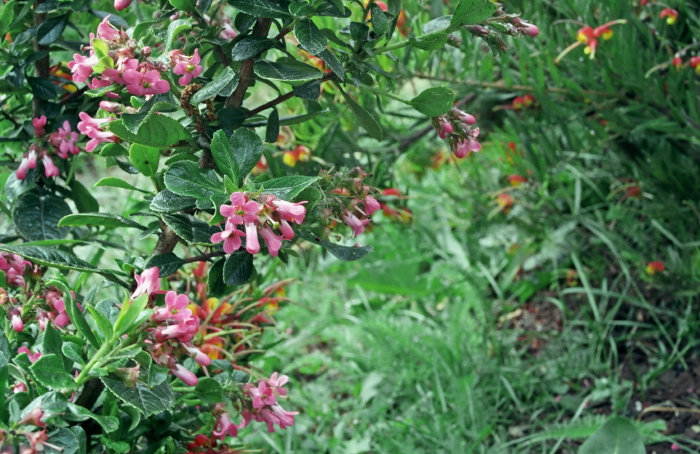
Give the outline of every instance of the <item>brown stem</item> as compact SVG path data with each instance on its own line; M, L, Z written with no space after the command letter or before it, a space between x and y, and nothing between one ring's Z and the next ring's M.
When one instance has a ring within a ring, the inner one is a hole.
M199 256L193 257L188 258L183 260L184 263L190 263L202 261L212 258L222 256L224 256L226 253L222 251L214 251L214 252L203 254Z
M179 240L178 236L171 228L164 224L162 230L160 237L155 247L152 255L155 256L157 255L169 253L173 251Z
M273 107L297 95L292 91L278 97L248 112L246 116L251 117L263 111ZM320 83L326 82L331 80L335 78L335 73L329 72L320 79Z
M230 107L239 108L242 104L244 96L253 78L253 68L256 55L246 60L244 60L241 66L239 74L239 82L237 87L233 94L226 100L225 107ZM267 18L258 18L253 30L252 35L254 37L267 37L271 24L271 19Z
M50 75L50 61L48 53L45 57L43 57L35 62L35 76L42 79L48 79ZM47 20L47 13L36 13L36 9L43 3L43 0L36 0L34 6L35 11L33 18L33 26L38 27ZM41 114L42 101L38 97L34 96L32 101L33 117L37 119ZM48 50L48 46L39 44L37 39L35 40L34 47L35 51L39 52Z

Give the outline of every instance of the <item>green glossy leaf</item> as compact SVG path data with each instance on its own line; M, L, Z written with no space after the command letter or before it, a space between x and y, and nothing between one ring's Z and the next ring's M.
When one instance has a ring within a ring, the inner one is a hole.
M223 185L219 180L214 171L207 169L200 169L197 163L186 161L175 162L166 172L164 179L167 189L178 195L194 197L200 200L208 200L213 194L220 193L224 193Z
M105 157L111 157L128 156L128 151L125 147L120 144L114 143L108 143L99 151L99 155Z
M327 41L324 35L311 19L304 17L298 21L294 28L294 35L301 46L305 51L312 55L317 55L325 49L327 45Z
M449 15L450 16L445 16L439 17L430 21L423 25L422 30L426 35L449 31L450 26L453 16Z
M42 341L42 351L45 355L46 353L54 354L62 360L65 372L70 372L73 362L64 356L62 349L63 345L63 341L55 328L54 328L52 323L48 323L47 322Z
M460 1L455 10L451 22L451 26L472 25L481 23L495 12L497 8L495 4L489 0L460 0Z
M646 450L642 439L636 427L628 420L622 417L612 417L579 448L578 454L645 454Z
M390 23L389 18L376 3L371 6L371 18L372 26L377 36L381 36L385 34L389 29Z
M76 301L71 293L71 289L64 283L58 280L51 280L46 282L47 285L53 285L59 289L63 294L63 298L65 305L66 312L70 318L71 322L76 328L94 348L98 349L101 346L88 323L87 322L82 312L78 307Z
M346 93L341 89L340 91L349 107L362 127L371 137L377 140L382 140L383 136L383 131L380 125L374 117L366 110L356 102Z
M247 283L253 273L254 268L253 263L253 256L249 253L244 251L231 254L226 258L223 270L223 277L226 284L235 286Z
M283 19L292 17L290 13L281 6L269 0L228 0L228 4L239 10L252 16L257 17L272 18Z
M292 175L269 180L266 181L261 184L261 189L263 193L272 194L284 200L292 201L300 193L321 178L319 177L314 177L298 175Z
M168 213L175 212L194 207L196 202L196 199L192 197L182 196L174 193L168 190L164 190L156 195L151 202L150 209L153 211L161 213Z
M310 99L315 100L320 97L321 89L320 80L313 80L293 87L293 91L296 96L303 99ZM266 136L266 142L272 142L276 141L277 137L275 137L275 140L267 140ZM279 126L279 115L277 118L277 126ZM268 123L269 125L269 118Z
M119 419L114 416L100 416L96 415L87 409L81 406L70 403L67 404L67 409L69 410L68 419L75 421L83 421L88 419L92 419L98 423L103 429L105 433L109 433L113 432L119 428Z
M213 263L210 268L207 277L207 289L208 293L212 296L219 296L223 295L226 291L226 285L223 278L223 270L225 262L223 258Z
M224 175L229 177L229 178L237 183L238 179L239 166L235 156L233 148L229 141L229 139L223 130L218 130L214 135L211 142L211 151L218 168Z
M102 226L112 228L122 227L129 228L137 228L143 230L147 227L121 216L107 213L82 213L80 214L73 214L63 217L58 224L60 226Z
M196 0L169 0L170 4L177 9L184 11L191 12L196 10L196 6L197 2Z
M185 261L173 253L166 253L153 256L148 260L144 266L145 269L153 267L158 267L160 270L160 277L166 277L176 272L180 267L184 265Z
M168 27L167 34L166 46L165 51L171 50L173 43L180 33L191 29L191 24L185 20L180 19L171 22ZM192 2L192 0L179 0L181 3Z
M152 387L138 381L133 388L126 385L114 375L99 377L105 386L121 400L139 410L144 416L148 416L171 410L174 402L174 396L171 388L166 381Z
M226 67L222 72L217 75L212 81L205 85L196 93L191 97L190 102L192 105L196 105L219 94L223 90L237 77L236 75L230 67Z
M129 142L157 148L170 148L182 141L187 141L191 140L191 135L187 131L178 121L164 115L152 115L142 123L138 130L138 134L134 134L123 125L122 120L118 120L108 123L109 130L122 139Z
M455 98L454 93L451 89L444 87L434 87L425 90L410 101L411 106L428 117L435 117L447 113L453 106Z
M103 340L111 340L113 333L112 323L104 314L94 307L87 305L87 308L94 320L97 328L100 333Z
M66 372L61 358L55 354L44 354L31 365L30 369L36 379L41 385L51 389L74 389L76 385L70 373Z
M85 272L97 272L102 271L98 268L93 266L70 253L52 247L19 245L12 246L0 244L0 250L11 253L17 254L40 265L65 270L75 270Z
M129 157L132 164L145 176L154 176L157 172L160 156L160 149L133 143L129 149Z
M11 0L3 5L0 14L0 34L4 36L6 32L8 27L13 23L14 16L14 12L15 0Z
M73 362L75 362L82 365L86 364L86 360L82 357L82 350L78 344L71 342L65 342L62 346L61 351L64 357L64 363L66 360L70 361L71 366Z
M44 445L43 453L48 454L81 454L85 452L86 448L86 442L84 438L79 438L81 433L84 437L84 432L76 431L66 428L60 428L47 434L47 438L50 440L50 444L59 449L55 449Z
M263 150L263 143L257 134L252 130L245 128L238 128L231 136L229 141L234 153L235 159L238 164L238 172L239 184L255 166L262 156Z
M246 112L244 109L232 108L225 108L220 110L217 114L218 120L219 125L223 128L228 129L234 129L242 125L248 117Z
M212 235L220 230L212 227L208 224L188 214L179 214L169 215L165 214L161 217L165 223L182 239L189 244L211 244L210 239Z
M275 41L267 38L259 37L254 37L247 37L236 43L232 50L231 55L233 61L242 61L254 57L271 48L275 45Z
M285 81L304 81L316 79L323 77L323 73L313 66L300 62L289 59L284 59L284 63L280 62L271 62L266 60L262 60L255 63L254 67L254 71L257 76L265 79Z
M99 211L99 204L92 194L89 189L84 186L81 182L76 179L72 179L69 184L71 191L71 197L80 213Z
M148 295L144 294L133 300L130 299L123 304L119 315L114 326L114 333L116 336L120 336L135 327L135 322L146 307L148 300Z
M18 232L29 241L52 239L62 239L70 230L58 226L60 219L72 213L70 208L62 198L39 189L34 189L21 194L12 206L12 220Z
M106 177L101 179L96 183L95 182L94 187L116 187L131 190L133 190L148 194L150 191L143 190L135 187L120 178L112 177Z
M173 112L179 110L179 102L170 91L164 94L157 94L153 96L134 114L124 113L120 116L125 127L131 132L135 134L139 132L140 126L149 118L153 115L162 112Z
M437 50L442 48L447 43L448 39L448 33L438 32L418 37L412 41L412 45L417 48L424 50Z
M345 75L343 66L337 58L330 49L325 49L317 55L322 59L335 74L339 77L341 81L345 79Z
M28 83L33 95L41 99L46 100L50 100L54 99L57 95L57 86L51 80L34 77L26 77Z
M297 234L304 239L320 246L339 259L345 261L353 261L362 258L374 250L371 246L348 247L329 242L318 237L307 231L297 230Z
M206 403L213 404L224 402L224 397L223 390L220 383L213 379L205 376L204 378L200 379L198 384L195 386L194 391L199 399Z

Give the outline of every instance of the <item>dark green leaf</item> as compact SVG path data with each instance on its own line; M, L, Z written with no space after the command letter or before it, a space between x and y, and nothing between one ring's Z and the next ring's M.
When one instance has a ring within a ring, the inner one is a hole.
M218 120L219 125L223 128L230 129L234 129L243 124L248 117L245 110L236 108L225 108L220 110L217 114Z
M439 17L430 21L423 25L422 30L426 35L447 31L450 27L451 21L453 16L445 16Z
M44 354L53 354L62 360L65 373L66 372L70 372L73 362L66 358L63 353L63 341L58 333L52 323L48 323L47 322L42 341L42 350Z
M307 231L297 230L298 235L308 241L321 246L337 258L344 261L353 261L361 258L374 250L371 246L353 247L342 246L322 239Z
M247 252L237 252L229 255L226 259L223 271L224 282L227 284L236 286L245 284L249 280L253 273L254 268L253 263L253 256Z
M177 39L178 35L183 32L192 28L190 22L185 20L180 19L171 22L168 27L167 34L166 46L165 50L167 51L171 50L174 40ZM184 2L188 0L180 0Z
M169 215L165 214L161 217L165 223L182 239L189 244L211 244L210 239L212 235L220 230L209 226L207 223L187 214L179 214Z
M39 44L44 45L50 44L57 40L63 32L68 22L69 15L64 15L52 18L41 23L37 29L36 36Z
M254 67L254 71L257 76L265 79L285 81L304 81L322 78L323 73L313 66L300 62L288 59L284 59L284 63L272 62L264 60L256 62Z
M383 136L383 131L380 125L374 117L366 110L356 102L346 93L341 88L341 92L346 102L354 114L358 122L369 135L377 140L382 140Z
M343 67L341 63L329 49L325 49L317 55L322 59L328 66L341 80L345 80L345 76Z
M73 362L77 362L79 364L84 365L86 362L82 355L82 351L80 347L76 343L70 342L66 342L62 344L61 352L64 357L64 361L70 361L71 366Z
M220 259L210 266L209 272L207 276L207 290L209 295L216 296L220 296L224 294L226 290L226 285L223 279L223 272L225 261L225 259Z
M50 440L49 444L59 449L52 448L48 445L43 445L43 453L48 454L80 454L82 449L85 449L85 441L79 439L77 433L67 428L60 428L47 434L47 438Z
M275 45L275 41L261 37L246 37L240 41L233 47L231 55L233 61L242 61L254 57L271 48Z
M44 354L34 362L30 368L37 381L43 386L52 389L74 389L76 385L71 375L65 370L62 359L55 354Z
M389 30L390 22L387 16L375 2L371 8L371 18L372 26L376 34L380 37L386 33Z
M196 10L196 6L197 0L169 0L170 4L177 9L184 11L191 12Z
M166 253L153 256L148 260L144 267L145 268L158 267L160 270L160 277L166 277L176 272L184 263L183 259L182 259L173 253Z
M99 204L90 191L81 183L76 179L72 179L69 184L71 191L71 198L80 212L92 212L99 211Z
M281 19L289 18L292 16L281 6L268 0L228 0L228 3L235 8L254 17L274 18Z
M214 135L211 142L211 152L219 170L234 181L237 182L238 178L239 166L232 146L228 138L223 130L218 130Z
M27 77L27 81L34 96L44 100L51 100L57 96L57 86L51 80L34 77Z
M101 346L88 323L87 322L82 312L78 307L76 302L69 288L62 282L58 280L51 280L46 282L47 285L53 285L59 289L63 293L63 297L66 311L72 323L76 328L94 348L98 349Z
M80 259L72 254L55 248L43 246L30 246L22 245L10 246L0 244L0 250L17 254L40 265L65 270L75 270L85 272L100 272L101 270Z
M100 377L100 379L110 391L111 391L121 400L139 410L144 416L148 416L171 410L174 402L174 398L172 390L166 381L151 387L141 382L137 382L133 388L126 385L114 375L104 377Z
M296 96L303 99L311 99L316 100L320 95L320 81L314 80L293 87L293 91ZM275 142L277 138L276 136L274 140L266 140L266 142ZM277 118L278 127L279 125L279 115ZM269 125L269 119L268 122Z
M294 34L301 47L311 55L317 55L325 49L327 45L327 41L324 35L310 18L304 17L298 21L294 28Z
M121 115L121 119L125 127L131 132L135 134L138 133L139 128L143 123L145 121L153 115L162 112L173 112L178 110L178 101L170 91L164 94L157 94L152 97L142 106L137 113L132 114L124 113Z
M453 107L454 101L454 93L451 89L444 87L434 87L425 90L410 101L412 107L413 107L418 111L429 117L434 117L445 114Z
M296 175L292 175L269 180L262 183L262 188L261 189L263 193L272 194L284 200L293 200L297 194L301 193L305 189L310 186L315 182L321 178L319 177L315 177Z
M114 143L109 143L104 146L99 152L100 156L109 157L128 156L128 151L125 147L120 144Z
M126 189L133 190L148 194L149 192L135 187L120 178L112 177L105 177L100 180L94 184L94 187L116 187Z
M196 93L191 97L190 102L192 105L196 105L219 94L234 79L236 75L230 67L226 67L223 71L216 76L212 81L205 85Z
M424 50L437 50L442 48L447 42L448 38L448 34L439 32L431 34L418 37L412 41L412 45L417 48Z
M191 135L187 131L178 121L164 115L153 115L146 119L138 129L139 133L135 134L128 130L123 124L121 120L112 121L108 124L109 130L122 139L132 143L158 148L169 148L177 144L181 141L187 141L191 139Z
M60 219L67 215L71 214L70 208L62 198L39 189L35 189L24 193L16 200L12 208L12 220L19 233L29 241L62 238L67 234L69 230L58 226Z
M87 409L81 406L68 402L67 407L70 413L66 415L68 420L79 421L83 421L87 419L92 419L98 423L103 429L105 433L113 432L119 428L119 421L117 417L113 416L100 416L96 415Z
M276 142L279 136L280 129L279 120L279 113L277 109L273 108L268 118L265 136L265 142L272 143Z
M153 211L161 213L169 213L191 208L195 206L196 199L191 197L183 196L179 195L167 190L164 190L156 195L152 201L149 208Z
M73 214L63 217L58 224L60 226L102 226L110 228L122 227L131 228L137 228L143 230L147 227L121 216L107 213L82 213L80 214Z
M167 189L178 195L194 197L200 200L208 200L214 194L224 192L223 186L216 175L214 171L207 169L200 169L197 163L186 161L175 162L166 172L164 179Z
M455 9L454 14L451 20L451 26L456 26L480 24L481 23L495 12L497 8L495 4L489 0L461 0Z

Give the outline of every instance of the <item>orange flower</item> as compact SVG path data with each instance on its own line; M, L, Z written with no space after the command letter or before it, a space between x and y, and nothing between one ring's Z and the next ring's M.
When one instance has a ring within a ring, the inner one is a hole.
M283 157L283 162L290 167L294 167L298 162L308 162L311 156L311 152L309 148L303 145L299 145L293 150L285 151Z
M502 212L506 214L511 210L514 204L514 198L510 194L506 193L502 193L497 196L496 201Z
M567 54L572 50L580 45L585 44L584 53L590 56L591 59L595 58L595 54L599 43L598 39L601 38L604 40L612 39L613 33L610 27L619 24L625 24L627 21L623 19L618 19L593 28L587 25L578 30L576 36L576 41L565 49L555 60L555 64L559 62Z
M693 68L696 74L700 75L700 56L695 56L690 59L690 67Z
M647 263L646 270L647 274L653 276L654 274L663 272L665 269L663 262L659 261L654 261Z
M524 177L516 174L512 174L507 177L508 180L510 185L516 187L521 186L522 184L527 182L527 178Z
M676 23L679 14L677 10L669 8L664 8L660 13L659 17L663 19L664 18L666 18L666 21L668 25L672 25Z
M267 171L268 167L268 164L266 159L263 155L258 162L252 170L252 174L255 176L259 175Z
M677 56L673 58L671 63L677 70L681 69L682 65L682 59L679 57Z

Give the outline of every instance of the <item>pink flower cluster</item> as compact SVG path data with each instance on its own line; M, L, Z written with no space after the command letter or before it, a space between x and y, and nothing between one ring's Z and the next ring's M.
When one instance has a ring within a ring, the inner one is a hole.
M452 153L458 158L462 158L473 152L477 152L481 149L481 145L476 139L479 134L479 128L471 128L477 120L471 115L453 107L447 114L432 118L432 122L440 138L447 139L451 146Z
M29 261L25 260L20 256L15 254L0 252L0 271L4 272L7 285L10 285L20 287L24 287L25 283L23 276L24 272L30 270L32 265Z
M44 295L47 303L51 310L47 314L48 318L53 321L56 326L61 327L65 327L70 323L70 319L66 311L62 292L54 289L46 290ZM45 319L43 325L41 327L41 319L40 321L40 327L45 330Z
M189 298L185 295L172 291L168 291L165 296L165 307L156 307L150 321L154 326L150 328L151 338L147 342L153 360L160 365L168 367L170 373L179 378L187 385L194 386L199 382L196 375L177 362L175 354L182 353L192 356L197 363L204 366L211 364L211 358L194 346L192 341L199 328L199 318L188 308ZM156 267L151 267L135 277L138 286L131 296L131 300L142 295L150 295L158 291L160 287L160 270Z
M44 128L47 122L46 116L42 116L32 120L36 142L30 145L28 153L24 155L16 172L17 178L21 180L26 179L28 170L36 168L38 159L41 159L43 165L46 178L50 178L58 176L60 172L50 155L54 155L62 159L66 159L72 155L78 154L80 150L75 143L79 140L79 134L71 130L70 122L64 120L63 127L50 134L47 141L45 137L46 133Z
M188 57L179 50L175 50L171 52L171 66L173 66L173 73L181 76L178 81L181 86L185 86L191 83L192 79L198 77L201 73L203 68L199 64L201 60L197 49L195 49L193 56Z
M364 232L366 225L371 221L370 216L380 209L381 205L374 197L370 195L372 188L364 183L364 179L368 176L361 168L357 167L351 171L354 175L351 179L343 178L337 187L329 192L339 196L340 207L335 207L324 210L324 216L328 219L332 218L334 214L340 217L343 223L349 226L353 233L353 237L356 237Z
M237 436L239 430L249 425L252 420L267 423L268 433L274 432L276 425L284 429L294 424L294 416L299 412L289 412L282 408L276 400L281 397L285 397L287 393L283 387L288 381L288 377L274 372L269 379L261 380L256 384L246 384L243 388L243 392L246 398L243 402L243 408L242 413L243 421L237 425L232 422L221 404L217 404L212 411L217 418L212 434L212 440L223 440L227 435L233 437Z
M230 195L230 204L221 205L220 212L226 219L223 231L215 233L211 238L211 242L216 244L222 242L225 253L232 253L240 248L242 244L241 237L246 237L245 249L252 254L260 253L260 247L258 233L266 243L270 255L277 256L284 240L292 240L295 235L290 223L302 224L307 213L303 206L304 202L293 203L279 199L273 195L263 194L258 197L258 201L250 200L246 193L237 192ZM245 232L238 229L239 225L245 227ZM281 235L276 234L272 229L278 229Z
M90 89L107 87L113 84L124 85L130 94L141 96L159 94L168 92L170 88L168 81L161 78L161 72L165 70L165 64L149 59L151 48L147 47L139 49L123 30L118 30L109 23L107 15L98 26L96 39L101 42L96 43L95 36L91 35L90 53L89 58L79 54L74 54L74 60L68 63L74 82L85 82ZM105 57L97 54L96 48L100 49L105 45L108 51L107 56L112 62L98 75L90 80L94 73L94 69ZM110 92L107 96L118 97Z

